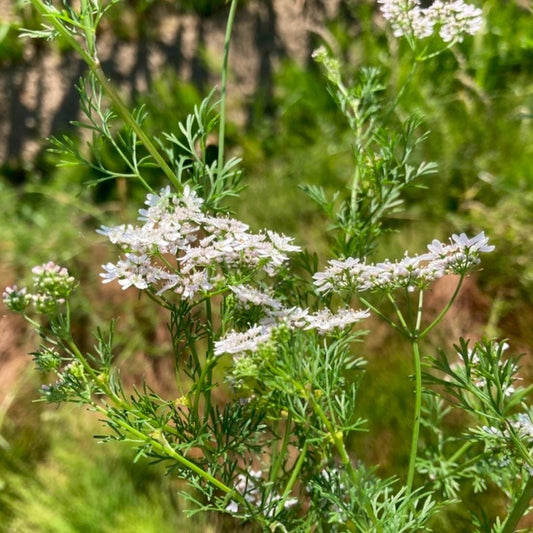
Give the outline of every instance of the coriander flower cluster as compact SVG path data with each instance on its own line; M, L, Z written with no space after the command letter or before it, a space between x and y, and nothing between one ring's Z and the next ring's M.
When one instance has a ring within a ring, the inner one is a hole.
M111 227L102 227L98 232L106 236L124 252L124 257L117 262L103 265L104 273L100 275L105 283L117 280L124 290L132 286L142 290L152 288L159 294L171 290L185 299L192 300L198 295L226 286L225 274L231 269L233 273L241 273L245 276L260 271L272 277L289 261L287 253L299 251L299 247L292 244L292 239L270 231L253 234L247 225L229 217L211 216L202 212L202 200L186 185L182 195L171 193L169 187L161 190L159 194L148 194L145 204L148 208L139 210L142 226L122 225Z
M453 234L448 245L434 239L427 247L429 252L411 257L406 254L401 260L394 262L388 260L375 264L368 264L363 260L356 258L348 258L344 260L330 260L325 271L315 273L313 277L317 291L321 293L347 291L356 293L368 291L382 291L389 292L398 288L405 288L411 292L417 289L425 289L431 282L448 274L457 274L464 275L473 269L480 261L480 253L493 252L494 246L488 244L488 239L483 232L469 239L464 233L458 235Z
M236 331L230 331L222 338L215 342L215 355L231 354L238 357L244 354L257 352L261 346L271 340L275 329L284 326L291 330L314 330L323 335L338 330L342 330L371 315L367 310L353 310L349 308L340 309L334 313L326 307L314 313L299 307L286 307L272 296L247 286L230 287L236 295L241 306L246 308L252 305L262 306L264 316L259 323L242 332Z
M40 266L37 266L32 269L33 277L33 288L31 292L25 287L19 289L16 285L12 287L6 287L2 295L5 306L12 311L19 312L23 312L31 303L39 313L49 314L55 311L59 305L63 304L74 289L76 285L76 281L68 272L66 268L59 266L52 262L49 262Z
M462 41L464 34L474 35L482 28L482 10L461 0L448 1L436 0L428 8L421 8L419 0L378 0L381 12L385 19L390 22L393 32L396 37L404 36L422 39L433 35L436 29L444 42Z

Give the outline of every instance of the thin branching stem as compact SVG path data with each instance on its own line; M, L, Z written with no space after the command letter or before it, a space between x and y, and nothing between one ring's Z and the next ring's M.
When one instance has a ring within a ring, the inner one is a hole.
M292 429L292 417L291 413L288 413L287 418L284 423L284 429L283 438L281 443L281 447L279 451L277 449L277 442L273 449L271 458L272 460L272 465L269 477L271 482L275 482L277 478L282 464L286 456L287 451L291 433Z
M366 306L386 322L394 329L400 333L405 336L406 332L399 326L389 318L376 307L370 303L367 299L359 296L359 299L362 304Z
M409 320L410 329L412 329L415 327L414 324L415 319L414 318L413 307L411 299L411 293L410 295L409 290L407 287L404 289L407 305L407 313Z
M533 496L533 476L530 476L526 484L522 493L515 504L512 510L508 516L501 531L503 533L513 533L516 529L521 518L528 509Z
M417 310L417 314L414 332L413 332L415 337L419 339L419 333L421 325L422 317L423 313L424 291L421 289L419 292L419 296Z
M232 31L238 0L232 0L226 26L223 61L221 76L221 89L220 114L218 144L218 176L222 175L224 164L226 114L227 77L228 73L228 62Z
M112 418L112 422L116 424L133 436L140 440L150 445L155 451L172 459L191 470L210 483L227 494L231 494L235 499L240 501L243 499L240 494L217 479L197 465L178 453L168 442L161 431L156 431L156 428L152 428L154 435L148 435L140 431L120 418ZM107 410L94 402L91 407L98 412L109 419L109 414Z
M443 309L430 325L429 325L419 334L419 338L425 337L434 327L438 325L438 324L446 314L455 301L458 295L464 279L464 274L462 274L459 280L454 292L452 296L446 305Z
M182 191L182 186L167 162L135 119L129 110L125 102L104 73L96 54L92 55L85 50L76 39L64 26L56 16L51 7L41 0L30 0L31 3L40 14L43 15L57 33L68 42L72 49L76 51L85 62L100 84L107 96L111 101L119 115L138 137L159 167L178 191Z
M467 452L475 443L474 441L467 441L449 458L449 462L453 463L455 462Z
M298 479L301 469L305 460L308 449L308 441L305 441L303 445L297 460L293 467L292 472L281 498L277 506L276 513L277 515L282 510L284 506L286 501Z
M352 463L345 446L342 430L335 428L324 412L320 405L316 401L313 394L309 394L308 398L315 412L324 425L328 433L330 438L338 452L342 463L348 472L353 482L355 487L359 486L361 481L357 472ZM373 509L369 502L365 502L364 507L365 511L372 522L374 526L376 533L381 533L383 530Z
M387 296L388 298L391 302L394 308L399 320L404 332L406 333L410 330L409 329L404 318L402 313L396 301L390 292L387 292Z
M98 373L88 362L72 339L67 339L65 339L69 349L79 363L80 362L85 370L89 375L91 379L113 404L117 408L127 411L131 411L131 405L115 393L112 388L108 386L105 379L102 379ZM162 429L167 432L183 439L183 435L173 427L165 424ZM152 420L149 416L137 411L136 416L146 421Z
M407 486L406 492L408 496L412 492L414 478L418 447L422 399L422 381L421 362L418 341L413 339L412 343L414 367L415 369L415 404L413 420L412 438L406 486Z
M204 418L206 419L210 414L214 423L215 419L211 401L212 391L213 369L216 364L217 358L214 353L214 336L213 338L214 329L211 299L206 299L207 331L208 333L207 338L208 346L204 370L207 369L205 383L201 384L204 389L204 396L206 404L205 407L205 413Z

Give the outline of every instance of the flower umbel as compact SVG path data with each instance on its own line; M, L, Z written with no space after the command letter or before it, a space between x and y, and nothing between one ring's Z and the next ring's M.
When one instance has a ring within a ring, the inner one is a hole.
M369 264L357 258L348 258L344 260L330 260L325 271L316 273L313 277L318 292L326 292L349 291L357 293L368 291L380 291L389 292L402 287L412 291L417 288L422 289L426 288L430 283L447 274L457 274L464 275L474 269L480 263L480 253L486 253L494 250L494 246L488 244L488 239L483 232L469 239L464 233L458 235L453 234L448 245L434 239L428 246L428 253L411 257L406 254L403 259L393 262L388 260L375 264Z
M125 255L116 264L110 263L103 266L105 273L101 275L105 283L117 279L124 290L132 286L142 290L152 288L159 294L171 290L185 299L190 300L215 288L226 286L226 276L229 271L247 276L254 272L262 272L273 277L289 259L287 253L299 251L299 247L291 244L292 239L270 231L256 234L250 232L247 225L230 217L211 216L202 212L202 201L187 185L181 195L172 194L169 187L162 189L159 195L149 194L145 202L148 208L139 210L142 226L123 225L112 227L102 227L99 231L122 249Z
M338 330L343 330L370 316L369 310L361 310L357 311L347 308L339 309L335 314L326 308L320 310L315 313L309 313L309 309L291 308L277 311L268 315L263 319L261 324L252 327L246 331L240 332L231 331L223 338L215 342L215 355L229 354L238 355L245 353L254 353L264 344L270 340L275 329L281 326L287 327L291 330L314 330L321 335Z
M473 35L481 29L483 23L481 10L460 0L448 1L436 0L429 8L421 8L419 0L378 0L381 12L385 19L390 22L395 37L405 36L409 38L421 39L431 36L437 31L444 42L462 41L465 34Z

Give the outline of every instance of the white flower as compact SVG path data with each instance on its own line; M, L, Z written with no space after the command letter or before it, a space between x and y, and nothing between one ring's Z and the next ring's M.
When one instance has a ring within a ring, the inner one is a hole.
M516 391L515 387L512 385L507 385L502 391L504 395L504 396L509 397L513 395Z
M457 0L449 2L444 2L440 0L435 0L431 6L427 9L427 17L435 21L435 25L439 25L439 34L444 42L450 42L455 40L462 41L464 34L475 35L482 27L483 22L482 15L482 11L474 6L465 3L461 0Z
M229 513L234 514L238 512L239 508L237 502L236 502L232 500L226 507L226 511Z
M303 328L307 330L314 329L320 333L324 333L336 329L343 329L361 320L370 316L370 313L366 310L355 311L348 308L339 310L335 313L332 313L329 309L325 308L316 313L307 317L308 325Z
M247 225L229 217L211 216L202 212L202 200L186 185L181 195L172 194L169 187L162 189L159 194L148 194L145 202L146 208L139 210L139 219L144 223L140 226L122 225L111 227L103 226L97 231L119 246L126 256L115 264L109 263L104 266L103 281L108 282L117 279L124 289L133 286L140 289L153 288L158 295L171 289L183 298L192 299L199 294L212 290L218 284L224 285L224 276L241 271L250 276L250 271L261 271L273 277L288 260L287 253L299 251L299 247L291 244L292 239L272 232L253 234Z
M484 232L480 232L479 234L469 239L464 232L459 235L453 234L451 240L456 243L459 248L467 250L473 252L492 252L496 248L492 245L488 245L488 237L485 236Z
M507 438L506 436L506 432L503 431L493 426L482 426L480 429L486 434L492 437Z
M183 192L180 199L185 205L185 207L191 210L199 212L203 203L203 199L197 196L197 194L193 191L192 191L188 185L185 185Z
M348 258L344 260L330 260L325 271L314 273L314 283L318 292L350 291L356 293L370 290L375 291L381 290L388 291L403 287L412 293L416 288L424 289L432 282L446 274L465 274L474 268L480 261L479 254L494 251L494 246L488 244L488 239L482 232L474 237L468 238L464 233L452 236L448 245L444 244L437 240L433 240L427 247L428 253L411 257L406 253L401 260L393 262L388 260L375 264L367 264L357 258Z
M436 265L440 265L445 273L464 274L480 263L479 252L487 253L491 252L496 248L492 245L488 245L488 238L482 232L471 238L467 237L463 232L459 235L453 234L450 240L450 245L445 245L434 239L428 247L429 252L428 256Z
M390 22L395 36L398 37L406 35L421 39L430 36L433 32L434 26L434 22L431 18L427 17L424 9L420 8L420 4L419 0L378 0L383 17Z
M32 267L32 273L39 277L46 275L52 276L63 277L68 277L68 273L67 269L58 265L51 261L47 263L39 266Z
M383 17L390 23L396 37L404 36L418 39L422 39L433 35L436 28L443 42L462 41L464 34L475 35L481 28L483 23L481 10L460 0L448 1L435 0L429 8L421 8L419 0L378 0Z
M230 332L223 338L215 342L215 355L229 354L240 355L247 352L252 353L257 351L261 345L271 339L273 329L283 324L287 325L289 329L316 330L320 335L334 330L346 328L369 316L368 310L355 311L349 308L341 309L334 313L325 308L311 315L308 309L302 309L298 307L292 307L268 311L260 323L243 332Z
M328 292L334 290L341 290L345 288L349 285L357 286L360 291L366 291L372 287L370 280L372 276L372 269L358 258L350 258L343 260L329 260L329 265L325 272L318 272L313 275L315 285L319 292Z
M287 252L297 252L301 251L301 247L291 244L294 239L290 237L287 237L268 230L267 233L268 236L273 245L280 251Z
M292 307L290 308L282 308L278 310L267 311L267 316L264 320L264 324L274 325L278 323L286 324L291 330L305 328L308 324L309 310L298 307Z
M19 312L23 311L29 304L32 299L32 295L27 293L27 289L25 287L20 289L15 285L12 287L6 287L2 295L3 301L7 308L12 311Z
M192 299L199 293L205 293L209 291L214 287L212 282L216 280L216 278L210 277L206 270L199 270L188 275L182 276L173 276L173 280L177 282L174 287L174 291L178 294L187 299ZM160 294L162 289L158 291Z
M215 347L214 351L215 355L230 354L238 354L246 352L256 352L261 344L265 343L271 338L272 328L264 325L257 325L244 332L237 332L233 331L229 333L222 339L215 342Z
M262 306L268 308L268 310L275 310L280 309L282 305L281 302L265 293L250 286L244 285L238 286L229 286L230 290L237 296L238 300L247 306L250 304L257 306Z
M116 265L112 263L108 263L102 267L106 272L100 275L103 279L103 283L107 283L117 279L123 290L133 286L142 290L157 282L161 276L161 269L152 265L146 254L139 255L127 253L124 260L119 260Z

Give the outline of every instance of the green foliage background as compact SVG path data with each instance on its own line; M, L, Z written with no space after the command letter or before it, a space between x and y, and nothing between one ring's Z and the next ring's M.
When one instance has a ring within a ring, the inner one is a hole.
M487 232L497 249L475 281L489 299L487 333L510 338L519 351L526 351L525 374L533 375L531 359L533 307L533 169L533 15L527 2L489 0L482 5L487 21L485 31L418 69L400 104L400 115L419 110L426 116L424 126L433 132L419 150L418 159L438 161L439 173L408 194L406 215L388 221L391 236L375 253L381 258L421 249L433 238L443 238L454 231ZM11 383L0 406L0 532L114 532L229 531L230 526L208 517L185 521L185 503L175 497L175 483L161 471L145 464L132 464L129 449L115 445L100 446L86 437L101 430L92 415L32 404L38 379L28 371ZM112 251L103 246L93 231L103 221L133 219L142 193L133 186L122 189L113 186L86 190L82 184L93 176L57 167L44 142L42 156L22 166L23 183L14 183L12 166L0 167L0 278L8 284L25 274L31 266L52 259L67 266L83 283L78 299L79 331L91 344L90 331L111 316L110 301L120 309L121 353L123 371L135 382L146 371L134 357L140 350L146 354L143 360L154 376L164 362L165 338L147 304L101 291L97 268ZM229 125L228 147L244 158L246 191L233 206L238 216L256 228L267 227L290 234L324 258L326 237L320 214L297 187L303 183L322 185L332 191L343 187L352 171L348 130L328 93L318 68L310 63L304 66L287 59L276 69L272 91L260 91L252 103L250 126ZM384 473L400 473L406 461L409 428L401 420L411 412L410 362L403 346L385 337L368 345L369 367L360 412L370 416L368 434L354 439L352 449L357 456L379 462ZM327 28L344 59L349 77L363 64L377 66L393 81L387 89L393 96L410 69L409 55L375 18L373 1L343 0L341 17ZM150 114L147 124L152 132L170 131L204 95L165 70L139 100ZM17 22L0 26L0 65L15 64L22 58L24 44L16 38ZM122 3L114 9L111 26L116 27L123 9L143 18L153 2ZM222 1L183 2L181 6L206 17L225 8ZM468 517L450 513L435 530L468 532ZM472 504L492 515L498 514L498 492L495 487L492 505L472 499ZM25 10L22 25L36 24ZM450 427L460 427L460 421L450 420Z

